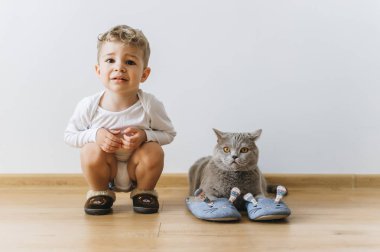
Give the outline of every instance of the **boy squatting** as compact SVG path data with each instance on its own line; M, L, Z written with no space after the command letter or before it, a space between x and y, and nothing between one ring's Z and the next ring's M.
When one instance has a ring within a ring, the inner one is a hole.
M157 213L159 208L158 195L154 189L163 169L164 161L164 153L161 145L168 144L173 141L176 133L162 103L152 95L142 91L139 87L149 76L151 70L148 66L150 51L149 42L141 31L125 25L119 25L98 36L98 53L97 58L98 62L95 67L96 73L103 84L105 89L101 92L83 99L79 102L69 122L64 134L64 141L71 146L81 148L80 157L82 170L90 189L87 194L87 198L84 209L87 214L98 215L110 213L116 197L114 191L131 192L130 197L132 198L134 211L140 213Z

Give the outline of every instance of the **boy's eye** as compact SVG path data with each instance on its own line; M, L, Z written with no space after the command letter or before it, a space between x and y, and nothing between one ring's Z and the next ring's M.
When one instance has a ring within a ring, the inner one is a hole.
M229 147L224 147L223 150L225 153L229 153L230 151Z
M127 63L125 64L130 65L135 65L135 62L131 60L129 60L125 62Z
M246 147L244 147L240 149L240 152L242 153L246 153L250 150Z
M115 61L114 60L110 58L111 59L106 59L106 61L104 62L110 63L114 63Z

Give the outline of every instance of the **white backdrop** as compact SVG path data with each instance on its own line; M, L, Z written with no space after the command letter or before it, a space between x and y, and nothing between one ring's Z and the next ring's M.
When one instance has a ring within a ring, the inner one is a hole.
M188 167L199 157L211 154L216 139L211 129L215 127L223 131L253 131L262 127L263 133L258 143L261 152L260 167L266 173L379 173L380 169L380 1L327 0L233 1L228 0L154 1L84 1L68 0L54 1L0 0L0 64L1 88L0 111L1 118L0 173L80 173L79 150L66 146L63 142L63 132L77 102L83 97L99 91L102 87L94 72L96 57L96 40L98 34L117 24L126 24L142 29L150 41L152 49L150 65L153 73L141 88L154 94L163 101L178 133L174 142L165 147L166 155L165 173L187 172Z

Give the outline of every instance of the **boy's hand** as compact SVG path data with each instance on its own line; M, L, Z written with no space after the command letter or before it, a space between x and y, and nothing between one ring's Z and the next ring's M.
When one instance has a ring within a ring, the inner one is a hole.
M147 137L145 131L137 128L129 127L122 132L123 134L122 142L123 142L122 148L127 150L131 150L132 151L138 148L141 144L147 140Z
M96 138L96 142L100 147L102 150L108 153L113 153L117 150L121 148L123 144L122 140L116 135L120 134L120 130L109 130L102 128L100 128L97 132Z

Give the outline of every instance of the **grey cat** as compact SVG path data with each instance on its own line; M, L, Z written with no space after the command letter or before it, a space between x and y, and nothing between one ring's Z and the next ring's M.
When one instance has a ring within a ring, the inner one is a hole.
M260 137L262 130L260 129L252 133L233 133L223 132L213 129L217 136L217 145L215 146L213 156L204 157L196 161L191 167L189 171L189 183L190 187L189 194L193 195L195 190L201 187L208 197L212 200L216 198L229 198L232 187L238 187L241 193L234 203L238 210L244 210L244 202L243 195L249 192L255 196L265 196L267 189L267 184L265 179L257 165L259 152L255 142Z

